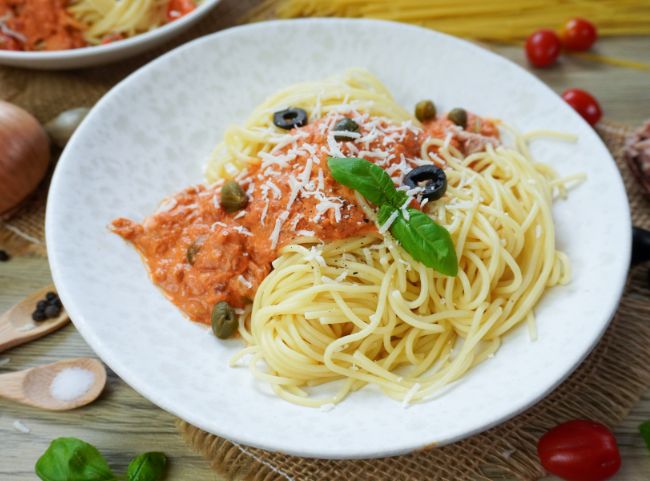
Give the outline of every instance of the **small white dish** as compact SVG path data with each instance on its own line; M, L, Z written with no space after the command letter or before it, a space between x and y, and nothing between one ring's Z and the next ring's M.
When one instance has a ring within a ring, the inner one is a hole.
M459 440L502 422L539 401L573 371L595 345L611 319L624 286L630 258L631 226L626 194L616 165L596 133L548 87L517 65L465 41L417 27L380 21L316 19L262 23L235 28L190 43L157 59L123 81L98 103L72 138L57 167L49 196L46 223L48 251L56 287L75 325L99 356L136 390L162 408L203 429L240 443L296 455L326 458L358 458L393 455ZM406 408L370 387L353 394L330 412L293 405L270 394L268 388L255 383L247 368L228 368L228 359L243 346L239 340L220 342L204 327L188 321L151 282L136 250L106 228L113 218L124 216L139 220L153 212L164 197L202 180L202 166L229 124L242 121L268 95L294 82L329 76L350 67L365 67L378 76L406 109L422 98L434 98L441 111L461 106L483 115L501 118L523 131L539 128L561 130L579 135L577 144L540 140L533 143L533 155L565 175L584 171L589 179L554 207L558 245L570 256L574 276L570 285L549 290L537 308L538 340L532 343L525 328L510 334L498 353L437 398Z
M93 46L66 50L30 52L0 50L0 65L5 65L32 69L55 70L82 68L100 65L125 59L154 48L186 30L202 18L213 8L218 4L220 0L203 0L197 8L183 17L152 30L136 36L104 45Z

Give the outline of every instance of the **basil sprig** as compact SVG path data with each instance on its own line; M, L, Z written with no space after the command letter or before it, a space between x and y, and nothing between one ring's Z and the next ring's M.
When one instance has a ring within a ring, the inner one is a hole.
M122 476L115 475L102 455L95 447L86 442L76 438L56 438L50 445L46 451L36 462L35 471L39 478L44 481L118 481L122 480L135 481L160 481L163 477L167 459L163 453L151 452L142 454L133 459L129 465L127 474Z
M358 192L379 208L378 218L380 225L385 224L390 217L397 212L397 216L390 227L390 232L401 244L404 249L415 259L443 274L450 276L457 276L458 262L451 236L447 230L435 222L427 215L416 209L408 208L408 221L404 216L401 209L408 197L405 192L396 189L390 176L381 168L365 159L355 158L330 158L328 164L332 175L336 181Z

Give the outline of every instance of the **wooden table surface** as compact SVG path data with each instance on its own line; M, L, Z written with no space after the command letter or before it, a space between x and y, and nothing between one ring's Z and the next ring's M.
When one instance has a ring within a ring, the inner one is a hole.
M143 398L114 374L110 372L107 389L98 401L86 408L64 413L49 413L0 400L0 481L24 481L37 479L33 470L34 463L54 437L75 436L95 444L117 470L124 470L131 456L143 451L156 450L165 452L170 460L169 480L192 481L218 480L205 461L185 446L175 429L175 418ZM626 69L590 62L575 58L564 58L555 68L534 72L558 92L569 87L580 87L589 90L599 98L608 120L637 124L650 116L650 72ZM0 354L0 359L9 358L9 363L0 367L0 372L9 372L65 358L95 355L73 327L69 326L45 338ZM623 457L623 467L616 480L637 481L650 478L650 456L637 433L637 425L650 417L650 390L616 430ZM50 283L50 274L47 259L38 257L13 257L9 263L0 263L0 313L28 293ZM598 42L599 53L650 63L650 37L606 39ZM512 46L488 47L525 66L522 48ZM18 432L12 425L19 419L31 430L28 434Z

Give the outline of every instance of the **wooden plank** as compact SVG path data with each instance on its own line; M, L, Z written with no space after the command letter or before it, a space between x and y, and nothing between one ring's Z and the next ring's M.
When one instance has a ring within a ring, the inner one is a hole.
M185 446L175 430L174 417L157 408L130 388L113 373L109 372L108 389L97 402L86 408L67 413L49 413L0 401L0 434L2 449L0 457L0 479L16 481L34 480L33 465L52 439L61 436L76 436L95 444L117 470L124 470L131 456L146 450L161 450L171 458L169 480L219 480L205 462ZM648 73L589 62L574 58L564 58L561 65L548 70L534 71L556 91L575 86L587 89L599 98L608 119L637 124L650 115L650 77ZM81 356L93 356L92 352L71 324L48 337L0 354L0 358L10 358L10 363L0 368L0 372L12 371L60 359ZM650 477L650 457L637 431L638 423L650 418L650 392L648 392L616 431L623 455L623 467L617 481L636 481ZM47 260L37 257L18 257L0 265L0 311L4 311L24 295L51 282ZM638 38L606 39L599 42L599 50L608 55L650 62L650 37ZM489 47L525 66L522 48L510 46ZM21 419L32 431L28 434L20 433L13 428L13 421Z

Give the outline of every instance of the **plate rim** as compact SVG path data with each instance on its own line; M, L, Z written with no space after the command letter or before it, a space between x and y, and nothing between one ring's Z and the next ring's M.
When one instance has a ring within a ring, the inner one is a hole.
M112 368L131 388L162 409L207 432L221 436L234 443L309 458L334 459L364 459L405 454L423 449L421 442L414 442L378 452L367 452L360 450L354 453L329 452L324 456L307 449L289 449L277 443L262 442L245 434L217 433L199 418L184 412L182 416L177 413L178 409L168 403L167 399L148 394L149 390L144 386L135 387L131 380L131 370L113 357L110 351L85 322L79 321L84 317L73 302L67 302L66 306L71 318L80 334L98 356ZM353 29L355 25L375 25L421 32L463 43L466 47L519 70L532 81L552 95L558 96L549 86L521 66L491 51L466 40L434 30L403 23L370 19L316 18L275 20L237 26L195 39L167 52L129 75L117 84L93 107L93 111L107 103L127 85L137 80L147 69L199 44L211 42L218 38L234 35L242 31L254 32L259 29L265 29L289 23L322 24L349 24ZM494 418L460 434L435 442L436 446L450 444L485 431L516 416L539 402L566 380L592 351L608 327L617 309L624 290L629 269L620 267L620 278L614 279L612 285L617 287L611 296L606 320L597 332L593 331L594 336L587 349L568 364L565 373L548 386L538 389L523 401L512 403L513 408L506 414ZM46 236L52 276L63 301L69 301L73 298L68 291L63 275L58 270L59 260L56 253L51 212L55 203L49 201L57 195L61 169L57 166L53 176L46 211ZM632 242L631 215L628 197L619 171L617 178L620 190L625 199L625 222L630 228L619 256L622 266L629 266ZM597 142L615 166L615 161L600 137L592 129L593 137L590 141ZM75 140L83 129L78 129L68 145L74 145ZM58 164L65 160L70 149L66 148L62 154Z

